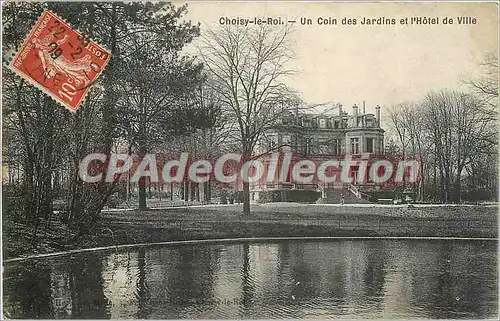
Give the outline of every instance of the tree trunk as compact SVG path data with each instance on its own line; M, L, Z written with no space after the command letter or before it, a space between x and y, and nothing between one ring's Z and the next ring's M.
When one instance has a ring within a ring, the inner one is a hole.
M203 198L205 203L209 203L210 201L210 181L208 181L203 184L204 189L203 190Z
M143 210L147 209L147 205L146 200L147 196L146 185L146 177L143 176L139 178L139 210ZM139 157L140 161L139 164L141 163L147 153L147 147L143 145L139 147ZM141 131L141 143L145 145L145 131L143 128Z
M141 177L139 180L139 210L143 210L147 209L146 196L147 195L146 188L146 177Z
M461 198L461 183L459 178L457 178L457 180L454 185L453 183L452 197L452 201L458 203L460 202Z
M210 179L207 183L207 201L210 202L211 200L211 183Z
M460 164L458 164L457 175L455 179L455 181L453 185L452 198L453 201L456 202L460 202L461 200L461 174L463 170L463 166Z
M250 198L249 183L245 182L243 182L243 213L245 216L249 216L251 214L250 207Z

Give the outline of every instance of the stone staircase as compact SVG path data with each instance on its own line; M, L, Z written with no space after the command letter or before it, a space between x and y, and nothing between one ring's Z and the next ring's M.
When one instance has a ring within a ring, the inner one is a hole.
M328 188L324 190L324 197L319 199L316 203L321 204L341 204L341 197L343 193L344 199L344 204L370 204L371 202L362 197L366 197L356 189L352 187L345 187L347 188L338 189Z

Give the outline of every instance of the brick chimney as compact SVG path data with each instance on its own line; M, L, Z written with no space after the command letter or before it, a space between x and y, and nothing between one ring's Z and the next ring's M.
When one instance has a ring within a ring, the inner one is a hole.
M381 125L380 120L380 108L382 108L378 105L375 107L376 111L376 118L378 126L378 127L382 127L379 125Z
M367 102L363 101L362 117L362 127L366 127L366 120L365 116L366 112L366 103Z
M358 127L358 107L355 103L352 108L353 110L353 127Z

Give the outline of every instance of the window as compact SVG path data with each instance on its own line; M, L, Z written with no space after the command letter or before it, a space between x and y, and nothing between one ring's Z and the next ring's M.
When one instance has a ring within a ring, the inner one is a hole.
M359 138L351 138L351 154L359 154Z
M341 140L339 139L334 139L333 142L333 155L340 155L341 153Z
M334 121L334 128L337 129L339 128L339 121L335 120L337 121Z
M326 120L324 118L320 118L319 121L319 127L321 128L325 128L326 126Z
M366 138L366 152L371 153L375 152L373 150L374 144L373 146L374 140L373 138Z

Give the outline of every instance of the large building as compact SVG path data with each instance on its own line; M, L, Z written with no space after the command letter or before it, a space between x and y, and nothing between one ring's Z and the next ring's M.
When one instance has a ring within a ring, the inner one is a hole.
M258 145L259 152L264 153L271 151L278 151L282 153L293 153L295 159L320 159L371 158L384 154L384 131L381 127L380 116L380 106L375 106L375 114L366 113L366 106L364 101L361 107L354 105L350 114L339 104L335 105L332 111L320 113L296 110L295 112L286 112L277 124L268 129ZM324 190L330 188L349 188L349 186L340 185L332 186L325 186L314 182L310 184L297 184L290 180L286 182L277 180L273 183L257 183L252 186L252 198L256 200L260 199L263 191L270 191L306 189L320 191L325 195ZM350 175L357 178L356 167Z
M271 150L276 148L283 152L291 152L305 156L333 156L358 155L365 153L379 155L383 154L384 146L384 131L380 125L380 106L375 106L376 114L366 113L366 108L364 102L361 108L356 105L352 106L352 114L348 114L339 103L336 107L337 111L328 113L310 113L297 111L294 115L291 111L283 115L281 122L269 129L263 137L260 144L261 151Z

